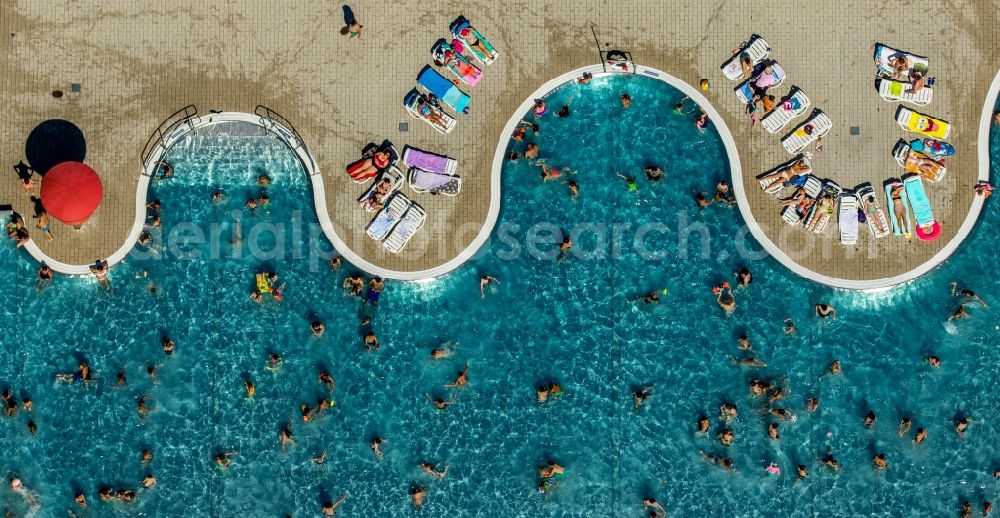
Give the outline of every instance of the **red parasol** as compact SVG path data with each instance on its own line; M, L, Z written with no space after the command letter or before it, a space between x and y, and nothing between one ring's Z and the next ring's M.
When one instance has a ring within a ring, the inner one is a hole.
M88 166L80 162L69 161L56 164L43 176L40 193L42 204L49 215L72 226L78 227L88 220L100 203L103 191L102 183L96 172Z

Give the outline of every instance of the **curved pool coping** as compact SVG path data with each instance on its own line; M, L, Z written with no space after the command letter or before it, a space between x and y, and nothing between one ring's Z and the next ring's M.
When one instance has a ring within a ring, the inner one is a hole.
M983 206L984 198L975 195L969 211L955 235L949 242L927 261L904 273L893 277L868 280L853 280L827 276L813 271L799 264L793 260L771 241L759 226L753 216L744 189L742 174L737 175L734 168L733 181L733 188L742 215L754 236L768 253L799 276L837 288L865 291L883 291L915 279L927 273L941 264L954 253L971 232L977 222ZM990 127L992 115L997 98L1000 93L1000 72L998 72L991 85L986 98L979 126L978 145L978 180L988 180L990 172ZM732 139L727 130L720 132L724 139Z
M298 142L294 133L272 119L241 112L224 112L205 117L193 117L189 124L182 125L155 148L149 157L137 185L135 219L125 243L106 260L110 266L122 262L135 245L142 231L146 215L145 206L152 170L170 148L188 133L207 126L224 122L248 122L264 128L285 142L297 155L311 181L316 215L322 229L335 248L345 259L368 273L389 279L415 281L432 279L451 272L473 257L488 240L499 216L501 201L501 181L508 140L505 136L513 133L523 114L527 113L537 98L543 98L556 89L588 72L597 76L618 74L622 72L606 72L602 65L596 64L575 69L543 83L517 107L504 127L495 152L491 169L490 202L486 217L479 232L469 245L453 258L433 268L417 271L402 272L378 267L352 251L335 231L327 208L324 184L317 165L304 142ZM740 211L752 234L769 254L797 275L832 287L856 290L877 291L910 281L932 270L953 254L975 226L983 206L983 198L976 196L969 211L954 238L926 262L903 274L888 278L868 280L855 280L826 276L806 268L793 260L769 239L754 218L744 188L741 163L735 140L720 114L698 89L679 79L655 68L636 65L636 74L662 81L677 89L694 101L709 115L722 141L729 160L733 189ZM989 88L981 117L978 138L978 180L988 180L990 164L989 136L993 109L1000 90L1000 71ZM37 260L48 264L54 271L69 275L90 275L90 265L72 265L50 258L30 238L23 247Z

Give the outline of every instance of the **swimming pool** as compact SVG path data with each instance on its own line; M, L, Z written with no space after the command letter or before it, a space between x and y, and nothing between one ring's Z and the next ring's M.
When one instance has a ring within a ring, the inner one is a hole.
M39 494L43 516L65 514L77 489L88 493L92 514L249 516L318 514L321 498L352 495L339 510L345 515L405 514L411 508L406 491L416 484L428 487L426 512L434 516L641 515L641 498L649 493L678 516L950 515L962 500L995 499L1000 450L996 444L997 317L977 307L949 333L942 324L955 303L948 293L949 280L959 280L994 302L998 208L990 202L972 236L945 265L915 282L878 295L835 291L797 278L772 259L744 260L737 247L759 251L733 207L696 208L691 196L729 176L718 136L693 127L694 105L675 115L680 92L647 77L611 76L551 93L536 141L545 160L581 186L577 200L569 198L565 183L539 180L539 169L523 160L505 166L502 215L489 245L469 264L434 282L390 284L372 315L382 350L369 354L361 347L360 302L341 294L340 285L350 266L331 273L322 260L330 245L316 232L308 182L293 154L276 139L235 127L189 137L170 153L176 176L155 185L150 196L162 200L165 235L153 237L168 259L136 254L112 272L112 291L102 291L91 279L61 279L37 294L34 279L35 262L6 246L0 256L10 270L0 331L7 354L0 358L0 384L35 400L35 410L0 422L0 464ZM786 378L793 391L784 404L801 415L797 423L781 425L781 441L767 439L762 403L747 396L748 380ZM138 462L143 447L156 453L148 468L160 482L131 504L97 502L97 486L135 487L148 470ZM755 283L736 294L738 310L728 318L717 308L710 287L745 264L754 272ZM302 424L297 407L324 395L315 374L324 368L336 378L335 407L315 422ZM254 272L273 268L287 284L282 303L249 301ZM735 443L726 453L714 437L723 400L739 405ZM754 372L731 364L736 336L746 332L768 367ZM536 467L552 458L569 472L547 496L537 493ZM272 177L270 213L247 214L242 203L262 190L254 181L262 170ZM80 357L90 362L99 378L88 386L53 383L53 373L72 371ZM930 432L926 443L916 448L895 433L902 414ZM557 264L552 230L575 232L576 253ZM740 473L730 476L700 459L698 450L733 457ZM564 397L538 405L533 387L556 380L567 389ZM984 420L960 440L949 425L958 412ZM810 316L814 302L837 306L839 319L823 325ZM651 400L637 412L632 408L631 389L653 383ZM663 304L645 307L624 299L665 288ZM421 460L451 466L440 483L419 471ZM445 342L458 343L454 358L431 362L428 351ZM641 178L643 165L661 164L669 177L656 184ZM835 476L817 461L830 447L845 469ZM211 457L218 451L239 451L228 471L214 468ZM385 459L378 463L367 447L375 434L387 438ZM291 421L296 442L282 454L277 433ZM502 281L480 300L477 279L487 273ZM885 450L892 466L884 473L871 469L870 456ZM444 389L468 361L470 387ZM269 350L283 354L285 365L278 373L264 369ZM819 379L833 358L844 363L844 375ZM174 339L178 352L170 359L159 350L163 333ZM708 438L693 433L701 413L713 419ZM456 399L448 410L436 411L426 394ZM151 415L138 418L135 398L150 395ZM325 336L313 338L307 324L316 317L327 324ZM638 194L627 189L615 170L638 177ZM5 505L24 510L23 499L2 488ZM820 412L808 414L802 406L808 395L821 398ZM775 459L786 469L781 477L765 476L764 467ZM808 464L810 479L796 483L793 465ZM794 317L800 333L786 337L780 322ZM237 247L228 244L238 217L244 242ZM870 407L879 417L873 431L860 421ZM933 352L944 361L935 371L920 360ZM228 202L213 206L210 196L217 188L227 192ZM243 377L257 384L256 397L244 397ZM124 366L129 385L117 389L114 375ZM572 97L570 118L553 116ZM625 91L634 105L625 111L616 100ZM157 385L144 372L149 364L157 364ZM25 430L28 418L39 424L36 438ZM327 450L326 462L317 466L308 459Z

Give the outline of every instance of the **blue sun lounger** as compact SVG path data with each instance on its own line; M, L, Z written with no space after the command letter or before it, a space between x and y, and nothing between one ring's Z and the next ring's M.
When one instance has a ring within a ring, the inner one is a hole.
M421 70L416 79L418 84L460 113L468 114L468 105L471 99L469 95L462 91L449 80L428 65Z

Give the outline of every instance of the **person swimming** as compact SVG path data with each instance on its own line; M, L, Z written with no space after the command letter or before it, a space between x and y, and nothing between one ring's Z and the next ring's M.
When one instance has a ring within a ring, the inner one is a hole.
M628 191L633 192L638 196L638 187L636 181L634 177L625 176L619 172L615 172L616 176L622 179L626 182L626 187Z

